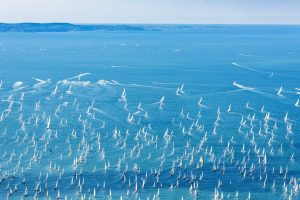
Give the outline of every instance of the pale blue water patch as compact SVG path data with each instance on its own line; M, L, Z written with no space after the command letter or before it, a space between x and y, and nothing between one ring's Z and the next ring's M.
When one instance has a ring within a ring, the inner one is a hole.
M273 199L300 198L297 189L300 172L299 155L300 108L295 105L300 92L294 88L300 88L300 26L239 26L202 26L161 28L145 31L116 31L49 33L0 33L0 77L2 81L0 109L0 126L1 138L0 151L1 199L10 194L11 199L19 199L28 187L28 200L36 194L40 199L49 196L56 198L59 189L61 198L92 197L95 187L97 199L107 199L111 190L113 199L125 198L128 191L128 198L151 199L159 193L160 199L195 199L197 190L199 199L213 199L215 193L233 200L238 190L240 199L246 199L250 191L252 199ZM32 87L37 83L33 78L51 81L42 87ZM24 89L14 90L12 86L17 81L23 82ZM124 87L126 91L126 103L120 100ZM83 73L91 73L80 78L69 78ZM180 96L175 93L183 84L183 91ZM158 103L164 95L164 102L161 110ZM128 123L128 117L134 113L133 123ZM51 118L51 127L47 130L47 118ZM203 167L199 167L200 156L204 161ZM233 86L234 81L244 87ZM51 94L57 85L57 94ZM284 181L287 189L286 195L284 191ZM174 175L170 175L174 164ZM197 103L202 96L201 106ZM220 112L218 121L217 114L218 107ZM147 181L142 189L143 179ZM284 90L278 95L280 87ZM214 164L217 169L212 173ZM142 110L137 108L140 102ZM242 153L243 143L246 149ZM270 119L265 118L270 112ZM267 163L263 164L265 155ZM75 167L74 160L79 162ZM279 175L281 166L283 173ZM227 112L230 104L231 111Z

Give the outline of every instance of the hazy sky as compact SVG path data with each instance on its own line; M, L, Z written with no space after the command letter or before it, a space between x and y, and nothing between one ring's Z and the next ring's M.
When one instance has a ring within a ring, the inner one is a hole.
M0 22L60 22L83 23L245 23L300 24L300 0L0 0Z

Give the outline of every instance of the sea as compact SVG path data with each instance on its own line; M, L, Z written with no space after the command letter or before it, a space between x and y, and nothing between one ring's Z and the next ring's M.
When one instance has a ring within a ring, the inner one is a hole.
M284 25L152 25L156 29L53 32L0 32L0 199L184 199L299 199L300 163L300 26Z

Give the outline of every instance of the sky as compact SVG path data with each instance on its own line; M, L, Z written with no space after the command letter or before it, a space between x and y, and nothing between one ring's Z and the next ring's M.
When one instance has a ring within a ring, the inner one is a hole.
M10 23L27 22L59 22L82 23L119 23L156 24L300 24L300 0L0 0L0 22Z

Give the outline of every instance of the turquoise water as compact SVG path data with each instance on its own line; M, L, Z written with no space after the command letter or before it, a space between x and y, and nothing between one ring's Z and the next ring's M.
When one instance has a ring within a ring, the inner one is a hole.
M246 199L250 191L252 199L299 199L300 153L300 108L296 102L300 97L300 62L300 26L231 26L191 26L184 28L172 27L146 31L117 31L50 33L0 33L0 99L0 130L1 134L0 153L0 198L19 199L23 197L31 200L35 196L42 200L48 196L72 199L90 198L105 199L110 198L115 199L145 199L149 198L170 199L211 199L215 196L234 199L238 190L238 199ZM121 96L125 88L126 98ZM29 195L23 195L26 187ZM201 166L200 157L204 162Z

